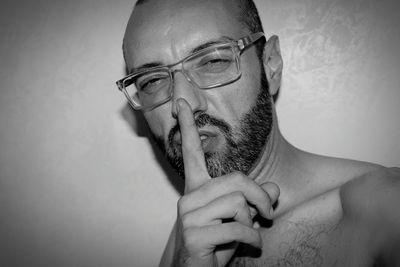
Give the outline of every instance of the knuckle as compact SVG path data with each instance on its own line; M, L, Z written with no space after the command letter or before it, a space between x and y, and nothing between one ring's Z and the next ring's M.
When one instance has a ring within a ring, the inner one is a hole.
M233 182L239 185L245 182L246 179L244 174L242 172L236 171L232 173L232 178L231 178Z
M239 191L235 192L234 191L233 197L234 201L233 199L235 205L240 208L242 208L246 206L247 206L247 201L243 193Z
M181 223L184 229L190 227L192 223L191 222L191 216L187 214L185 214L181 216Z
M184 214L186 210L187 202L187 196L185 195L180 198L179 199L177 203L178 214Z
M190 228L186 228L188 229L184 229L182 235L183 233L183 242L184 246L190 250L194 248L195 247L197 242L196 241L197 239L192 229Z
M233 171L231 174L236 177L240 179L241 179L244 174L242 172L238 171Z
M208 180L202 184L198 184L191 192L192 193L196 196L204 194L207 192L207 188ZM203 176L199 176L202 174L199 174L196 178L200 180L206 180L207 178Z

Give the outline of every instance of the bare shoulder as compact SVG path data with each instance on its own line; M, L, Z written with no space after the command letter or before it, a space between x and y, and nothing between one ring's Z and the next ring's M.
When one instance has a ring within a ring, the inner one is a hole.
M340 187L340 195L343 213L342 220L348 222L353 226L353 230L357 232L364 228L364 234L369 235L368 239L372 250L378 265L375 266L400 266L400 229L400 168L379 168L381 169L366 173L346 183Z
M382 167L373 171L365 173L347 182L340 187L340 195L344 216L349 216L359 220L361 219L373 223L379 223L380 227L388 226L397 227L393 229L400 229L400 168L386 168Z

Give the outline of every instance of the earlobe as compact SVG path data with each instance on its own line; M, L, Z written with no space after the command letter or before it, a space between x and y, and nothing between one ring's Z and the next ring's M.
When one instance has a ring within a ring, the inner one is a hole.
M278 36L274 35L266 42L264 50L263 60L265 71L269 85L269 92L271 96L275 95L278 91L280 87L281 83L282 72L283 66L283 60L282 60Z

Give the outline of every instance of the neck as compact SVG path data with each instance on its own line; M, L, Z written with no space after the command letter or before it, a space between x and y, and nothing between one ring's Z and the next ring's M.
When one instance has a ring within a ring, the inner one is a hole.
M258 184L262 184L268 182L274 182L279 186L280 192L279 203L274 213L277 216L285 212L296 200L299 195L296 193L301 183L306 181L297 175L306 167L303 164L301 158L303 158L306 153L299 150L286 141L279 131L276 115L274 111L273 126L268 141L260 157L254 167L249 174L249 177L254 180Z
M256 163L250 172L248 176L256 182L256 183L261 184L269 181L276 182L276 175L275 175L279 168L281 160L281 155L282 145L285 141L280 133L277 123L277 120L275 112L273 114L273 125L267 142L261 153L261 156L258 158Z

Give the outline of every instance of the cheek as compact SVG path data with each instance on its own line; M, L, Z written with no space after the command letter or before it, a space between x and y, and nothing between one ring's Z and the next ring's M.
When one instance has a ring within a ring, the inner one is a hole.
M149 111L144 113L144 116L153 134L159 137L161 137L165 140L170 130L174 125L174 119L170 116L170 112L163 112L156 109L155 110Z
M258 62L256 55L255 58L251 57L247 60L243 60L242 64L242 74L240 79L231 84L210 90L203 91L207 95L208 109L207 113L216 117L221 118L233 126L237 125L244 115L248 113L255 103L260 90L261 78L259 65L253 62Z
M248 113L255 103L258 94L260 89L260 78L255 73L257 72L243 72L241 78L229 88L224 92L226 93L223 99L221 100L225 102L226 113L234 115L234 120L239 121L244 114Z
M242 57L241 67L242 65L242 75L239 81L238 90L237 94L246 106L243 106L243 111L247 113L252 106L254 105L261 88L261 72L258 58L257 57L255 51L247 51L253 53L248 53L246 57Z

